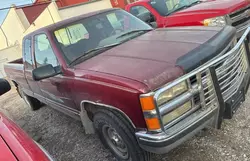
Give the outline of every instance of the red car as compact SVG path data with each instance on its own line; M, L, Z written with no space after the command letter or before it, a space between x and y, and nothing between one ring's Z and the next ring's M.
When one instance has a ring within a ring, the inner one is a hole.
M53 160L44 149L40 145L36 143L21 129L12 121L5 116L1 113L0 114L0 161L51 161ZM10 89L10 87L7 81L0 79L0 93L2 94Z
M250 10L249 1L243 0L140 0L126 6L126 10L142 20L155 26L160 28L165 27L188 26L222 26L229 25L237 28L237 37L241 36L249 25L250 14Z

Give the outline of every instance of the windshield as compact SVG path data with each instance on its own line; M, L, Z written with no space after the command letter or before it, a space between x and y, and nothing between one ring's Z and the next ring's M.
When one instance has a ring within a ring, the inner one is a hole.
M183 9L187 7L189 7L202 1L198 0L151 0L150 3L151 6L158 11L161 15L166 16L172 13L181 9Z
M115 10L106 12L89 17L83 19L67 25L54 31L55 36L59 47L63 52L66 58L68 64L70 64L76 60L90 53L92 54L98 50L103 48L108 49L107 46L111 47L116 46L112 44L120 44L130 39L138 36L152 29L149 25L123 10Z

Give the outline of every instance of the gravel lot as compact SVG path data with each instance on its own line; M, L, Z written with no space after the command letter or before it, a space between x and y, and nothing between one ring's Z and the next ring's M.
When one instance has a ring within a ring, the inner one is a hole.
M81 123L51 108L46 106L36 111L31 111L24 102L18 95L14 89L1 97L0 98L0 110L12 119L30 135L33 139L38 141L56 160L61 161L107 161L114 160L108 150L103 147L96 135L85 135ZM232 120L225 120L221 130L210 129L195 137L178 148L164 155L154 155L152 161L233 161L246 161L250 160L250 109L248 108L250 101L249 94L246 101L238 111Z

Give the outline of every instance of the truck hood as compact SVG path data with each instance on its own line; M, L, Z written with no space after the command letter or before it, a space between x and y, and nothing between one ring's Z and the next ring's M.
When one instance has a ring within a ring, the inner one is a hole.
M206 42L219 32L222 28L186 27L182 28L178 28L158 29L147 33L134 39L104 52L94 57L75 66L76 70L77 69L89 70L108 74L138 81L147 85L150 90L154 90L167 83L181 76L186 71L183 71L182 67L176 65L177 59L183 56Z
M210 13L216 13L222 15L224 15L235 11L241 8L245 7L250 3L245 0L207 0L203 1L199 4L193 6L183 10L176 12L175 15L183 15L189 14L187 15L199 13L203 12L207 14Z

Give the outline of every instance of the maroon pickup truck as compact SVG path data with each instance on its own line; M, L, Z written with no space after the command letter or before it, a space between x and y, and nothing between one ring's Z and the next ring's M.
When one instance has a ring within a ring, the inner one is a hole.
M165 153L179 145L202 129L211 126L215 128L220 128L222 120L226 118L231 118L245 98L249 83L249 48L247 44L248 29L239 41L236 40L236 29L229 26L223 28L211 27L186 27L158 29L154 30L147 24L123 10L117 9L109 9L72 18L38 30L24 37L23 42L23 59L11 62L5 66L5 70L10 80L14 82L20 94L28 105L34 110L38 109L42 103L46 104L75 118L82 121L86 133L98 133L102 142L107 146L118 160L127 161L150 161L150 153Z

